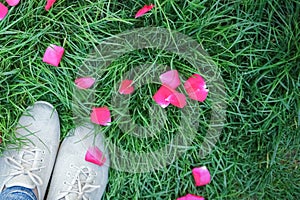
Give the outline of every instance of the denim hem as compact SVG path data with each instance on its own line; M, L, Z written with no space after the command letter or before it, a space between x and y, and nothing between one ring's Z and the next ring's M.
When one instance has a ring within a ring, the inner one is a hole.
M32 189L26 188L27 187L17 186L13 186L8 188L7 188L0 193L0 200L33 200L37 200L37 198Z

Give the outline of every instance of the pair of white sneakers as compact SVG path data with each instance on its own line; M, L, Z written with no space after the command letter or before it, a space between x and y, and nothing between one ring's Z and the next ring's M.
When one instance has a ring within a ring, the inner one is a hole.
M101 199L108 181L108 177L109 159L108 154L105 150L103 142L103 136L100 134L96 134L92 124L77 127L72 135L64 139L64 140L59 148L60 134L60 126L58 114L52 105L46 102L39 101L27 109L20 119L16 132L19 139L23 140L27 143L18 150L7 150L0 158L0 192L9 187L16 186L22 186L32 189L37 192L37 196L38 200L43 200L47 193L47 199L52 200L96 200ZM105 164L101 166L85 161L85 154L90 146L96 146L105 154L106 160Z

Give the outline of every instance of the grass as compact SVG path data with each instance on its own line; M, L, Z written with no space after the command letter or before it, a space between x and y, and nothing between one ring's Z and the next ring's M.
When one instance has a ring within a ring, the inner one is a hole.
M200 158L198 154L209 125L210 111L212 103L209 97L206 102L197 104L200 126L191 146L184 154L162 169L144 173L132 173L111 169L108 186L103 199L174 199L187 193L202 195L209 199L297 199L300 195L300 99L300 31L299 22L300 3L295 0L282 1L274 0L201 1L197 0L178 1L174 0L154 0L156 6L152 12L139 19L132 18L136 11L149 1L71 1L63 0L56 2L53 8L47 13L43 8L45 1L23 1L16 7L10 9L9 14L0 24L0 130L3 139L0 150L4 151L10 143L18 143L13 133L19 117L27 106L38 100L46 100L55 106L60 115L62 140L73 127L75 127L73 111L74 96L73 83L90 51L106 38L136 28L151 26L175 30L191 37L200 43L209 54L221 73L226 91L226 121L221 136L212 152L204 158ZM193 68L183 60L170 53L152 50L139 50L123 55L109 66L97 84L93 105L98 106L107 105L112 107L111 100L116 93L116 85L129 69L144 64L152 64L167 65L180 71L185 79L192 74ZM123 121L117 120L109 127L101 128L110 142L123 149L134 152L147 152L159 149L169 143L178 127L178 118L181 114L180 110L170 107L167 111L167 119L162 132L150 138L138 138L130 135L130 131L124 132L118 127ZM139 89L129 101L129 113L135 123L146 127L152 121L148 111L155 106L151 98L157 88L157 84L148 84ZM42 56L47 46L52 43L63 46L67 50L59 67L55 68L42 62ZM191 174L192 167L206 165L212 173L212 183L204 187L195 187Z

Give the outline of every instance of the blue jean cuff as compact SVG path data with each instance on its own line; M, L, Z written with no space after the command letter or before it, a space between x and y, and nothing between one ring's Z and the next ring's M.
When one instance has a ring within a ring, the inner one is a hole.
M8 200L6 199L13 200L37 200L37 198L32 189L26 188L27 187L18 186L15 186L7 188L1 192L0 196L0 200Z

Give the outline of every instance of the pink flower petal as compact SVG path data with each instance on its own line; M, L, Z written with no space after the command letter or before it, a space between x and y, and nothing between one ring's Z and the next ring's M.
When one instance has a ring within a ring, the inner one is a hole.
M51 44L46 50L46 51L43 58L43 62L47 63L54 66L58 67L59 64L61 60L64 53L64 48L62 47Z
M173 89L166 85L162 85L159 89L154 95L153 98L155 102L159 104L162 108L166 108L170 103L175 106L181 108L183 108L186 104L185 96L182 94Z
M135 18L141 17L142 16L153 8L155 6L152 4L150 5L146 5L142 8L136 13Z
M154 95L153 97L154 101L158 104L163 108L166 108L170 103L169 97L170 99L170 97L173 93L172 89L164 85L162 85Z
M202 186L207 184L210 183L211 179L211 177L210 173L206 167L204 166L202 167L194 168L192 171L193 176L195 181L195 185L198 186Z
M167 85L172 88L175 89L180 85L180 81L179 77L178 72L177 70L171 70L169 71L168 71L160 75L160 77L159 77L162 83L162 84Z
M106 160L105 156L98 147L94 146L95 147L90 147L87 151L85 155L85 160L87 161L95 164L101 166L106 162Z
M7 0L5 1L9 4L7 5L14 6L15 6L19 4L20 0Z
M0 2L0 20L3 20L7 14L8 12L8 8Z
M184 87L190 98L198 101L202 102L207 98L208 94L208 89L206 88L206 84L204 79L199 75L198 74L194 74L184 83Z
M106 126L110 125L111 119L111 117L109 109L105 106L106 107L96 107L92 108L92 112L90 118L93 123L101 125Z
M126 79L127 80L123 80L120 85L119 92L121 94L130 94L134 91L134 87L132 86L132 82L134 81L130 80Z
M186 90L188 94L189 98L193 99L194 100L198 100L196 101L202 102L207 98L208 94L208 89L204 88L205 89L199 89L189 88L187 89L186 87Z
M83 77L81 78L77 78L75 81L76 86L80 89L87 89L89 88L94 84L95 80L94 78L90 77Z
M50 11L48 10L52 7L56 0L47 0L47 2L45 8L46 11Z
M185 107L187 103L186 102L186 98L184 94L177 92L176 92L172 94L166 99L169 100L171 104L177 107L181 108Z
M178 198L176 199L178 200L205 200L204 197L191 194L186 194L188 195Z
M190 77L189 78L186 82L189 83L189 86L194 87L202 87L206 86L205 80L198 74L195 74Z

